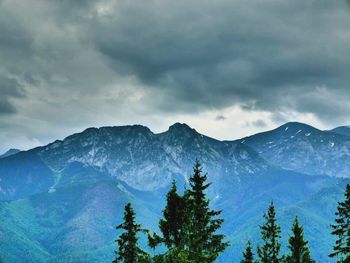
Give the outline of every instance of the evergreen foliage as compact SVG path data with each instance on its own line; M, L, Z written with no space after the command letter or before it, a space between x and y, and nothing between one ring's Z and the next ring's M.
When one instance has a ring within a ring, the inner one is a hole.
M273 202L271 202L267 212L263 216L266 221L264 225L260 226L261 232L261 236L264 243L262 247L258 246L258 255L260 263L278 263L282 260L279 257L281 246L280 242L281 234L280 226L277 223L276 218L276 214Z
M337 238L333 247L333 252L328 256L332 257L336 257L340 263L345 262L350 262L350 187L349 183L346 187L345 195L344 193L345 200L341 202L338 202L338 205L336 215L335 224L330 226L333 228L332 235L336 236Z
M224 240L224 235L215 233L222 226L223 220L216 217L221 214L221 211L216 211L209 208L210 203L205 192L210 185L206 183L207 175L202 175L200 162L196 161L193 174L190 178L190 189L186 190L182 197L177 192L175 181L167 195L167 203L163 213L164 218L160 220L159 225L162 236L154 234L149 236L149 245L153 248L160 244L164 244L169 249L164 255L159 255L154 259L172 262L178 260L182 262L210 263L215 261L221 252L223 252L228 245Z
M165 253L166 254L155 256L153 259L152 263L196 263L199 261L190 260L188 251L181 249L177 248L173 248Z
M167 205L163 213L165 218L160 220L159 225L160 229L164 236L164 243L169 249L175 247L179 248L183 247L184 243L184 231L183 227L185 223L186 207L186 201L184 198L177 194L177 188L174 180L172 187L167 196Z
M224 242L224 235L216 234L216 232L221 226L223 222L223 219L216 218L221 214L221 211L217 211L210 209L208 200L205 192L210 185L207 181L207 174L202 174L201 165L197 159L195 164L193 174L190 178L190 188L188 191L188 200L190 209L188 215L190 217L188 221L188 237L187 244L189 251L189 258L198 262L214 262L221 252L222 252L229 246L228 242Z
M249 241L248 240L247 245L245 251L243 253L243 258L240 263L254 263L254 256L251 242Z
M286 258L286 263L311 263L315 262L315 261L311 259L310 252L308 245L308 240L307 242L304 238L304 234L303 227L299 225L298 219L299 218L295 217L292 229L293 234L289 238L289 245L288 247L290 251L290 253Z
M165 209L163 211L163 216L164 218L160 220L159 225L160 231L162 232L163 238L155 234L152 236L149 235L149 244L153 249L162 242L168 249L177 248L184 248L185 229L186 221L186 200L184 196L180 196L177 192L177 187L175 181L173 181L172 187L167 195L167 201Z
M111 263L134 263L149 262L150 257L146 252L139 247L138 242L138 234L141 232L145 232L140 225L135 222L135 213L129 202L125 207L124 214L124 222L116 227L116 228L124 231L119 237L116 241L118 245L118 249L115 251L116 255L116 259Z

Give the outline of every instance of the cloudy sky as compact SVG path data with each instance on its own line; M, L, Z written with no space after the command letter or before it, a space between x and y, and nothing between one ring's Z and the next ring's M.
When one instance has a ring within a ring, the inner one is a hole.
M0 0L0 152L11 147L26 149L58 139L91 126L138 124L148 125L155 132L165 131L173 122L185 122L199 131L213 137L224 139L233 139L275 127L288 121L306 122L323 129L350 123L350 5L344 0L335 1L325 0L168 0L51 0Z

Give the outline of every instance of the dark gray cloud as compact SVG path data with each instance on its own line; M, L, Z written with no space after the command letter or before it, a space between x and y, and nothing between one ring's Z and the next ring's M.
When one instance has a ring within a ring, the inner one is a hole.
M136 75L146 86L177 100L180 104L173 105L168 103L160 104L165 110L173 111L180 108L196 110L204 108L220 108L239 103L243 105L250 104L256 110L278 111L287 109L301 112L307 110L322 119L326 116L339 117L347 111L349 105L340 105L341 110L323 114L329 109L322 107L310 107L306 105L319 104L311 97L305 99L298 94L314 92L317 86L324 86L336 97L349 87L350 79L350 62L345 54L350 54L350 33L348 27L350 18L345 1L295 1L283 2L275 0L267 1L218 1L214 2L204 1L199 7L197 2L187 1L168 2L160 1L152 1L146 5L130 1L119 1L112 15L99 20L91 30L97 48L104 56L108 64L117 72Z
M11 114L16 112L16 109L14 105L11 100L17 98L23 97L24 95L24 91L22 87L18 82L18 81L12 78L9 78L0 74L0 89L1 93L0 100L0 115L7 114Z
M215 118L215 120L220 121L225 121L227 118L223 115L217 115Z
M257 121L252 122L252 125L256 127L262 128L267 127L267 125L265 121L261 120L257 120Z
M21 129L34 139L59 130L54 136L90 125L94 126L117 120L122 123L143 120L142 116L158 115L157 119L216 111L210 119L223 119L219 115L228 119L234 115L226 114L225 110L237 106L246 113L270 113L271 120L278 123L290 120L299 114L311 114L324 123L341 124L349 122L348 113L350 109L350 61L348 57L350 53L350 15L347 1L312 0L308 1L253 0L249 1L237 0L198 1L192 0L167 1L161 0L142 1L114 0L102 0L52 1L36 0L20 1L0 0L0 115L0 126L17 131ZM265 128L268 122L255 115L249 121L251 127Z
M266 122L264 120L258 119L259 120L248 122L246 122L246 126L249 127L264 128L268 126Z

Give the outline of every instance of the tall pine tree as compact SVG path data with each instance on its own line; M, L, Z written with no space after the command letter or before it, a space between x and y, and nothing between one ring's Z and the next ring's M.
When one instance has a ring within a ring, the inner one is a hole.
M184 249L184 237L185 235L184 230L186 214L186 202L185 197L181 196L177 193L177 188L176 183L177 182L173 181L172 187L167 195L167 201L165 209L163 211L163 216L164 218L160 220L159 225L160 230L163 236L161 237L155 234L153 236L149 236L149 244L153 249L162 242L168 249L177 248Z
M299 225L298 219L296 216L292 227L292 229L293 235L289 237L289 245L288 247L290 251L290 253L286 258L286 262L289 263L311 263L315 262L315 261L311 259L310 252L308 245L308 241L304 240L304 238L303 227Z
M262 247L258 246L258 250L259 262L264 263L279 263L280 259L279 255L281 247L280 240L281 236L281 232L280 227L277 223L276 218L276 214L273 202L271 202L267 212L263 216L266 221L264 225L260 226L261 232L261 236L264 242Z
M240 263L254 263L254 256L251 242L249 241L248 240L245 251L243 253L243 258Z
M138 234L141 232L145 232L140 225L135 222L135 213L129 202L125 207L124 214L124 222L116 227L116 229L124 231L119 237L116 241L118 245L118 249L115 251L116 255L116 259L111 263L131 263L148 262L149 257L147 253L140 248L138 244Z
M205 192L210 185L211 184L206 183L207 179L207 174L202 175L201 165L197 159L195 164L193 174L190 178L190 188L187 192L189 209L187 213L188 218L187 221L187 233L186 240L189 253L189 259L198 262L205 263L210 262L208 263L214 262L221 252L225 250L229 243L224 242L224 235L216 234L216 232L221 226L224 220L216 218L221 214L221 211L217 211L210 209L208 199Z
M339 260L337 262L341 263L346 262L350 262L350 186L348 183L344 196L345 196L345 200L341 202L338 202L338 205L336 215L335 224L331 226L333 228L332 235L336 235L337 239L333 248L333 252L328 256L335 257Z

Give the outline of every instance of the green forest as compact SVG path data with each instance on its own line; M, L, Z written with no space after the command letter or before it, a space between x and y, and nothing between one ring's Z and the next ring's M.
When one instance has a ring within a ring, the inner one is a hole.
M184 190L183 194L178 193L176 181L174 181L166 197L166 205L163 211L163 217L159 222L159 234L143 228L137 221L135 212L130 202L126 204L124 212L123 223L115 227L121 233L116 241L115 259L112 263L209 263L215 262L222 252L227 248L234 245L225 240L225 235L219 233L224 219L220 217L221 211L212 210L206 192L211 184L207 182L207 174L203 173L200 162L196 161L189 182L189 188ZM309 247L309 243L304 236L304 230L296 215L291 227L292 235L288 236L288 253L281 253L281 228L278 223L276 211L272 200L263 216L260 228L261 243L256 245L248 240L244 251L236 251L241 254L241 263L313 263L312 252ZM343 201L338 202L337 210L330 235L334 235L336 239L332 253L328 256L336 259L338 263L350 263L350 185L348 184L345 190ZM141 248L139 241L141 235L145 235L148 240L149 251Z

